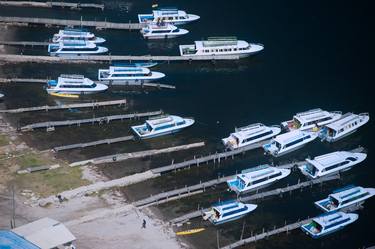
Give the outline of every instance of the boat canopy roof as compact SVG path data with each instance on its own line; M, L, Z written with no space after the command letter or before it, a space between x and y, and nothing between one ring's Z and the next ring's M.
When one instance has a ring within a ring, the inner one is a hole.
M75 85L79 84L92 85L94 82L91 80L87 78L86 78L82 75L60 75L58 78L58 84L71 84Z
M336 199L341 202L348 199L352 198L354 196L360 195L368 192L367 190L361 187L357 187L352 185L350 186L348 186L345 188L340 189L335 191L334 193L330 194L330 197L332 197Z
M313 221L314 221L323 227L325 227L328 225L332 224L350 217L349 214L348 214L341 211L337 212L330 212L326 213L314 218Z
M89 32L75 29L64 29L59 31L59 35L72 36L93 36L93 34Z
M89 42L85 40L63 40L65 41L61 41L59 45L61 46L59 47L77 47L82 48L80 47L95 48L96 46L96 44L91 42Z
M318 108L317 109L313 109L305 112L298 113L293 117L297 119L302 123L305 123L321 119L332 116L333 115L329 112Z
M152 30L164 30L168 31L172 30L176 30L177 28L176 26L169 23L165 23L159 24L155 23L152 23L148 24L145 28L145 29Z
M114 66L110 66L109 71L110 69L110 73L123 74L130 74L139 73L146 74L150 73L150 70L148 68L136 67L132 67Z
M242 203L237 201L231 200L230 201L222 202L217 203L212 206L215 209L221 214L235 210L243 207L245 205Z
M152 127L153 128L154 128L170 124L179 123L177 122L182 122L184 119L178 116L171 115L169 116L159 117L147 120L146 123Z
M154 17L174 16L185 16L187 15L185 11L181 10L177 10L179 9L172 7L170 8L160 8L156 10L153 10Z
M200 49L214 47L232 47L245 48L249 46L249 45L250 44L245 41L241 40L237 40L237 38L235 37L211 37L206 40L200 41L195 41L195 43L196 49Z
M241 178L246 184L255 180L274 174L275 172L279 172L280 170L274 167L272 167L266 164L267 165L262 165L252 168L244 170L238 175L237 176Z
M230 134L241 140L245 139L260 133L261 132L267 130L269 130L269 128L260 123L255 124L249 125L244 127L236 128L234 133Z
M274 140L275 141L281 144L286 144L288 143L304 137L309 134L309 132L305 132L298 130L294 130L289 132L276 136Z
M355 153L344 151L338 151L334 152L315 157L313 160L309 159L306 159L307 162L313 165L319 170L321 170L325 168L334 164L339 163L346 160L349 157L353 157Z
M360 116L356 114L350 113L346 113L338 120L330 124L326 125L326 127L330 128L330 129L338 131L339 130L347 125L347 124L352 122L358 119L360 119Z

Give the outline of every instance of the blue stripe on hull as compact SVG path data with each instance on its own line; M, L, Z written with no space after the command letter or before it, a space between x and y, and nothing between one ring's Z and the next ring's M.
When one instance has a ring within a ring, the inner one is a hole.
M228 222L243 218L243 217L247 215L249 213L245 213L245 214L231 218L227 219L217 222L213 222L214 225L218 225Z
M179 129L168 131L155 134L142 137L139 138L143 139L146 139L153 138L165 135L172 134L178 132L182 130L182 129L183 128Z

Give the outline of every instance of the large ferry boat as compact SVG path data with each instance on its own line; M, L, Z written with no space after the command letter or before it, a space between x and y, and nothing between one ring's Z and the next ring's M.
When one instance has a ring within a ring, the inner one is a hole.
M200 41L195 41L195 44L189 45L180 45L179 48L181 56L203 56L226 55L230 55L239 56L240 58L247 57L251 55L255 54L263 50L264 46L260 44L249 43L243 40L239 40L235 37L211 37L206 40Z
M287 169L281 169L267 165L262 165L260 166L244 170L233 179L228 180L227 183L230 189L234 191L238 194L242 194L257 190L257 189L264 188L286 177L290 174L291 170Z
M97 54L104 53L108 52L108 49L104 47L100 46L98 46L94 43L83 40L69 40L58 43L52 43L48 45L48 52L49 52L51 56L75 56L84 55Z
M258 142L263 141L277 135L281 132L281 128L278 126L266 126L260 123L255 123L257 124L252 124L244 127L236 128L234 133L231 133L229 137L222 139L224 146L232 150L247 146Z
M246 204L236 201L230 201L226 202L221 202L212 206L208 211L203 213L203 218L204 220L208 220L214 224L214 225L218 225L227 222L242 218L243 217L253 211L257 208L257 205L253 204Z
M351 168L355 165L365 160L367 156L365 153L357 153L346 151L338 151L330 153L324 155L318 156L313 159L306 159L307 163L299 167L299 168L303 174L311 178L316 178L325 176L333 174L337 174L343 171L349 170Z
M189 31L185 29L181 29L171 24L165 23L159 24L151 23L141 29L141 33L145 39L162 39L173 38L184 35L189 33Z
M87 78L82 75L60 75L57 80L51 80L47 82L47 89L46 89L49 94L91 94L101 92L107 90L109 87L103 84L98 84Z
M342 114L341 112L337 111L330 112L317 108L319 109L314 109L299 113L295 114L293 118L293 119L288 121L282 122L282 124L283 128L289 131L296 130L296 129L303 130L312 130L328 124L333 122L341 118Z
M194 119L186 118L179 117L179 116L170 115L168 116L158 117L147 120L144 124L136 126L132 126L131 128L138 137L142 139L146 139L160 136L177 132L194 124Z
M150 69L141 67L132 67L114 66L110 66L109 69L98 69L98 80L103 81L109 81L114 83L119 82L123 83L136 82L148 82L158 80L166 76L160 72L150 71Z
M52 42L57 43L66 41L77 40L82 40L89 41L95 43L104 43L105 39L104 38L96 37L93 33L80 29L74 29L66 28L63 30L59 30L59 32L53 36L52 41Z
M176 8L158 8L160 9L153 10L153 14L139 14L138 17L139 23L159 23L161 22L168 23L176 25L180 25L188 23L199 19L200 18L198 15L188 14L184 11L183 10L179 10Z
M358 186L351 185L336 190L326 198L322 200L315 202L315 205L322 210L326 212L335 211L355 205L359 205L363 203L367 199L375 195L375 188L365 188Z
M362 126L368 122L370 118L368 113L355 114L351 113L348 113L344 115L343 114L342 118L336 121L325 126L321 131L319 135L320 136L322 140L324 140L328 142L334 142L347 136L357 131L358 128Z
M323 214L313 219L310 223L302 225L301 228L305 233L313 238L319 238L330 234L342 229L346 226L354 222L358 219L358 215L353 213L346 213L339 211L341 212L331 212Z
M318 137L317 133L310 132L297 130L295 130L277 136L273 139L272 139L270 143L263 145L266 154L271 154L271 155L276 157L284 155L288 153L296 150L304 146L308 143L311 142Z

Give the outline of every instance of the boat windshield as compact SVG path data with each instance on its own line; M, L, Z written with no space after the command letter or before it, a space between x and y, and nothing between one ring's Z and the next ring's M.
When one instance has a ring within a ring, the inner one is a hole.
M330 196L329 200L330 198L330 204L334 206L334 207L338 207L339 203L339 201L335 198L331 196Z
M295 128L297 129L301 127L301 123L297 118L293 118L293 123Z
M305 166L305 171L311 175L314 176L316 172L316 170L315 166L309 163L308 162Z
M334 137L336 135L336 131L332 129L328 128L327 131L327 135L330 137Z
M274 140L274 144L280 151L281 148L281 144L279 142L275 141Z
M321 225L314 221L313 220L310 224L310 231L314 233L319 233L323 230L322 229Z

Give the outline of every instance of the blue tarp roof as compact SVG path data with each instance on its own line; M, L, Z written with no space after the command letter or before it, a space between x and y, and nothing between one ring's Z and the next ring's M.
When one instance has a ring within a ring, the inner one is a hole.
M10 231L2 230L0 230L0 249L40 249L40 248L16 234Z

